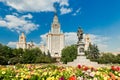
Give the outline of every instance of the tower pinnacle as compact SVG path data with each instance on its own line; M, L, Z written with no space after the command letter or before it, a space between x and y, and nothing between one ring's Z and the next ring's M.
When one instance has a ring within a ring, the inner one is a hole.
M57 7L55 3L54 6L54 15L57 15L57 11L56 7Z

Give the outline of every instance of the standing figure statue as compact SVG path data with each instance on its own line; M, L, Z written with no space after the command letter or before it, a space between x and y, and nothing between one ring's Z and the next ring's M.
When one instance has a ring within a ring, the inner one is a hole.
M83 37L83 32L81 28L79 26L77 33L78 38L78 42L81 41L82 41Z

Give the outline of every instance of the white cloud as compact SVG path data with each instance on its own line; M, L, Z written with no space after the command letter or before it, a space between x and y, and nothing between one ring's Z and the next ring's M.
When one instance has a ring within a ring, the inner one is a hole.
M92 43L97 45L99 47L100 51L104 51L107 50L108 47L107 42L109 39L110 38L98 35L90 34L90 38ZM66 47L67 45L76 44L78 40L77 38L77 34L74 32L68 32L64 33L65 35L65 43Z
M68 1L69 0L59 0L60 6L65 6L63 5L69 6Z
M32 19L34 17L30 14L22 16L23 19L26 18Z
M104 43L110 39L107 37L106 37L99 35L90 34L90 36L92 43L102 43L100 42Z
M90 33L90 38L92 43L97 45L98 46L100 50L106 50L108 47L107 42L109 39L109 38L102 36L91 34ZM74 32L69 32L67 33L66 31L65 36L65 45L67 45L76 44L78 40L77 38L77 34Z
M80 12L81 8L79 8L75 11L76 12L71 15L75 16Z
M22 31L26 32L27 33L31 32L32 31L37 29L39 25L35 24L30 21L31 18L32 20L32 15L30 14L26 15L24 15L20 17L21 16L11 15L6 15L5 18L0 18L0 27L4 27L10 29L12 31L17 31L18 33ZM29 19L29 20L28 21L28 19Z
M60 12L61 10L61 15L66 14L72 12L72 9L70 8L61 7Z
M18 42L10 42L12 41L8 42L7 46L11 47L12 48L16 48L16 43Z
M108 46L107 42L108 42L110 38L108 37L103 36L99 35L90 34L90 38L92 43L97 45L101 51L107 51L108 50Z
M46 34L40 35L40 40L41 38L40 44L46 45L44 44L46 44L47 36L46 38L47 32Z
M117 48L116 51L119 52L120 52L120 48Z
M68 0L0 0L0 1L5 3L9 6L19 11L27 12L25 11L30 12L37 12L50 11L54 11L53 3L54 4L55 3L59 3L60 6L69 6Z
M65 34L64 32L65 38L65 44L66 46L74 44L76 44L78 39L77 38L77 34L74 32L66 32Z
M0 27L7 26L7 22L1 19L0 20Z

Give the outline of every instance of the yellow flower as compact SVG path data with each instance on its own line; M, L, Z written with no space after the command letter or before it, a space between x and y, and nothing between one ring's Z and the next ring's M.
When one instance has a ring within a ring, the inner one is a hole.
M3 71L2 70L2 74L5 74L7 72Z
M0 70L6 70L8 68L3 68Z
M25 79L30 79L31 77L31 75L27 75L26 74Z
M57 80L53 77L49 77L45 80Z
M58 80L60 77L58 74L56 77L56 80Z
M108 80L108 78L106 77L104 77L104 80Z
M117 75L120 76L120 73Z
M42 80L45 80L43 77Z
M47 72L43 72L45 73L41 74L46 76L47 74Z
M100 72L98 71L97 70L96 75L100 75Z
M19 79L22 80L24 80L24 78Z

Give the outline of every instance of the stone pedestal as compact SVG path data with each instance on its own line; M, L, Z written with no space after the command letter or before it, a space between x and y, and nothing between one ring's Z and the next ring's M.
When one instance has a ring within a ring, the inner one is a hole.
M77 46L77 50L78 56L84 56L85 55L84 51L84 47L85 45L82 41L78 41Z
M77 57L73 62L69 62L68 61L67 66L72 66L76 67L78 65L83 65L96 67L100 67L100 65L96 62L92 62L88 59L86 59L86 56L77 56Z

